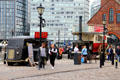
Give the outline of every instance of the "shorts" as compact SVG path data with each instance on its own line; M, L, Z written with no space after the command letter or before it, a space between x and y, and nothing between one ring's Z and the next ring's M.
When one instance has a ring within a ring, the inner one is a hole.
M87 55L83 55L83 57L87 57Z

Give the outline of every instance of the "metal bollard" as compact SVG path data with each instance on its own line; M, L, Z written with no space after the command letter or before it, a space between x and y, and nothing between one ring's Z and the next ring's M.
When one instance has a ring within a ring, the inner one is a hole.
M118 68L118 59L116 55L115 62L115 68Z
M103 65L104 67L104 64L103 53L101 53L100 56L100 67L101 69Z

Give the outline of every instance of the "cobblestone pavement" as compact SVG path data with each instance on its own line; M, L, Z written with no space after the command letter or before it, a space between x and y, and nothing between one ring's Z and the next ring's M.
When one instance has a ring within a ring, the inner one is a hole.
M47 64L45 69L38 70L37 67L33 67L19 66L9 66L1 64L0 65L0 80L119 80L120 78L120 66L118 69L114 69L116 68L109 63L111 62L106 62L104 67L101 70L99 67L99 62L98 60L96 64L95 61L92 61L92 64L85 64L77 65L73 65L73 60L63 59L61 60L56 60L56 65L54 70L52 70L50 65L49 62Z

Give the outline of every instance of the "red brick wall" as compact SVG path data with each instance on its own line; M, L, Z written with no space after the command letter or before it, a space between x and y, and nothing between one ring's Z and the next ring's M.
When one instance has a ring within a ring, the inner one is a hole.
M110 0L101 0L101 6L102 6Z
M116 18L116 13L120 13L120 4L118 3L114 0L101 0L102 4L101 2L102 5L99 11L88 21L88 25L90 26L99 25L103 25L102 22L102 15L105 14L106 14L106 21L107 19L106 23L108 23L106 25L109 31L110 32L114 32L114 34L116 34L120 35L120 23L117 23L116 19L117 17ZM109 9L112 8L113 8L114 12L114 22L113 23L109 23Z

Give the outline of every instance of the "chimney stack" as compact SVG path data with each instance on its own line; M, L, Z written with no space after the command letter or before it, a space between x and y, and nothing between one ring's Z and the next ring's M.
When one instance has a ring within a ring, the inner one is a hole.
M82 16L79 16L79 40L82 41Z

